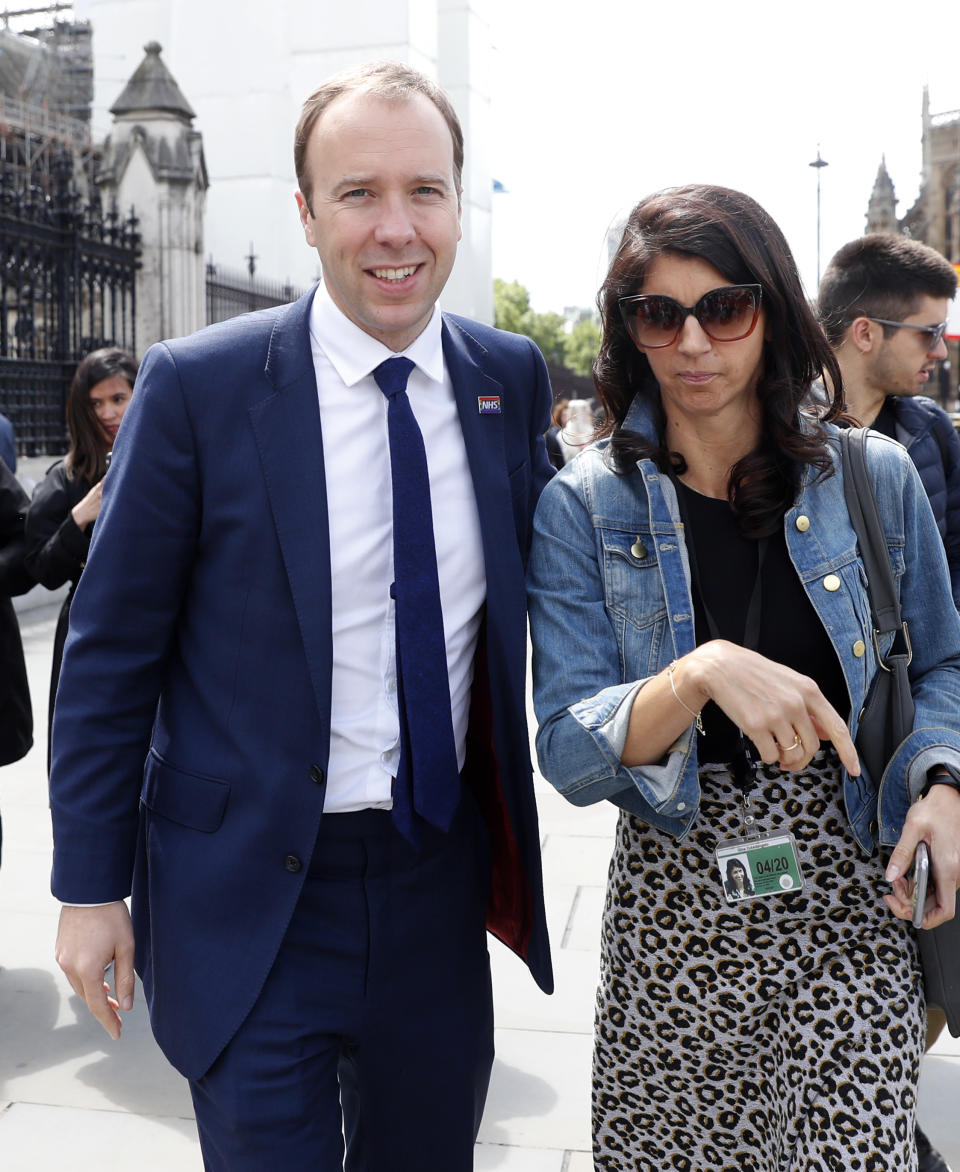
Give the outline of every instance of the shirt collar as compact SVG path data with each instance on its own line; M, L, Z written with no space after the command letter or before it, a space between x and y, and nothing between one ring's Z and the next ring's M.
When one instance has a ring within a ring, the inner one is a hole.
M396 355L385 345L365 332L345 315L335 303L321 280L315 293L310 313L310 332L314 341L323 351L346 386L353 386L373 371L381 362ZM442 383L444 375L442 340L442 316L439 305L435 304L430 319L421 333L402 353L433 381Z

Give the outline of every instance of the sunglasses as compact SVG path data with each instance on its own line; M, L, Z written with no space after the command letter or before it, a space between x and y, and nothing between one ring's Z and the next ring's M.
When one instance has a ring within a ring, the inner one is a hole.
M759 316L762 289L759 284L722 286L704 294L693 307L685 307L673 298L662 295L637 295L620 298L618 304L624 325L637 346L648 349L668 347L676 341L688 316L694 316L705 334L714 341L736 341L747 337L753 332Z
M897 328L905 328L923 332L929 336L928 352L935 350L944 337L948 322L943 322L934 326L927 326L872 317L868 317L868 320L885 326Z

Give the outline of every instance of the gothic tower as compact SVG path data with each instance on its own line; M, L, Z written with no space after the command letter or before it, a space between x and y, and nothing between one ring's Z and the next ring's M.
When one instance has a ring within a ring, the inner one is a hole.
M866 216L865 233L895 233L899 232L895 209L897 201L892 180L887 170L884 155L877 173Z

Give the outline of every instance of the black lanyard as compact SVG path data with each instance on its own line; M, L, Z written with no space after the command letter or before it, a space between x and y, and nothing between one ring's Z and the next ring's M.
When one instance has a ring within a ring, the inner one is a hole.
M707 623L708 631L712 639L719 639L723 637L707 603L698 566L691 522L685 494L688 490L672 475L681 517L687 537L685 542L690 566L693 589L699 598ZM757 540L757 567L744 625L743 637L739 644L750 650L759 651L762 617L762 589L763 569L769 546L769 538L763 537ZM738 747L733 760L729 763L733 780L745 796L753 788L756 778L756 765L759 759L754 744L738 728Z

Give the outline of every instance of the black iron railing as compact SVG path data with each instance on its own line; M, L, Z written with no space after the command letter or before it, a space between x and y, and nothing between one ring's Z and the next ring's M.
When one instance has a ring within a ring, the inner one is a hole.
M0 172L0 409L13 421L20 453L26 455L58 454L66 448L64 405L75 366L86 353L101 346L117 345L136 353L135 319L136 285L140 240L134 215L124 218L114 209L104 211L96 200L85 203L72 184L73 158L65 149L57 159L52 183L45 189L9 167Z
M272 281L225 269L210 262L206 267L206 322L211 324L229 319L243 313L287 303L298 299L305 291L287 282Z

